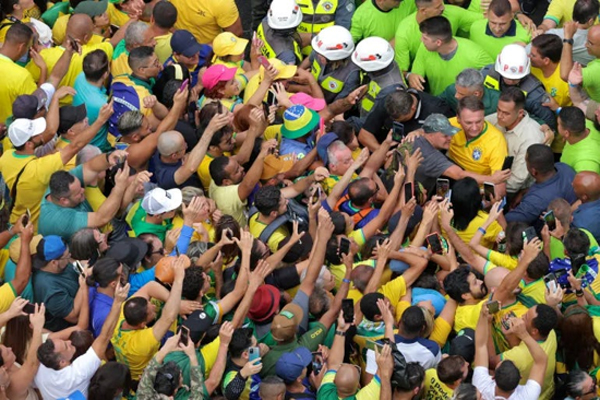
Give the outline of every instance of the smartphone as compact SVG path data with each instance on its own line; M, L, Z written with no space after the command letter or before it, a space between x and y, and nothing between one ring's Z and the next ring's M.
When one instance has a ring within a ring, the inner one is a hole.
M184 80L181 86L180 85L180 90L183 91L186 89L189 83L189 77L188 79Z
M130 274L130 269L127 265L123 264L122 275L121 273L120 279L120 283L123 288L128 282Z
M273 90L268 90L267 95L267 99L266 101L267 105L271 106L272 105L276 105L277 103L276 96Z
M320 118L319 123L319 132L323 134L325 133L325 122L323 118Z
M376 351L376 348L377 350L380 354L382 350L384 345L371 340L366 340L365 347L366 349Z
M29 303L28 303L24 306L23 311L24 312L28 314L33 314L35 311L35 304Z
M552 293L556 291L557 287L557 279L554 273L550 273L543 277L543 280L545 284L545 285L549 290Z
M524 240L527 240L527 242L531 242L534 238L537 238L537 235L534 227L528 227L523 231L522 236Z
M404 136L404 126L405 125L400 122L396 121L394 121L392 127L392 140L396 142L401 142Z
M27 225L31 219L31 214L29 209L27 209L26 212L25 216L23 217L22 222L23 227L27 226Z
M499 207L499 209L504 209L504 207L505 207L507 203L506 196L504 196L501 201L501 203Z
M268 69L272 66L271 65L266 57L261 55L257 57L257 61L266 69Z
M312 355L312 370L316 376L317 375L321 372L321 371L323 367L323 362L322 353L320 352L313 352Z
M78 272L81 276L85 277L85 269L78 259L73 262L73 265L76 272Z
M189 342L189 337L190 331L188 327L182 325L180 328L180 336L179 343L183 345L183 346L187 346Z
M512 311L511 311L508 313L502 318L501 323L505 330L509 330L510 328L510 319L515 318L516 316L516 314Z
M72 36L68 35L68 37L70 41L72 44L73 50L78 53L81 51L79 44Z
M350 243L349 239L345 238L341 238L340 241L340 256L343 254L349 254L350 250Z
M556 220L554 214L555 213L551 210L544 215L543 218L545 222L548 227L549 231L554 231L556 228Z
M499 302L496 300L492 300L494 301L489 301L486 303L486 307L487 307L490 314L494 314L498 312L500 310L499 306Z
M426 240L433 253L438 254L443 254L443 249L440 236L437 232L431 234L426 237Z
M436 182L436 195L445 198L449 190L450 183L448 179L439 178Z
M489 200L495 198L495 185L492 183L488 182L484 182L484 196L485 200Z
M347 323L352 323L354 320L354 300L352 299L343 299L342 302L342 310L344 321Z
M504 161L503 163L502 170L511 169L512 165L513 165L514 157L512 156L507 156Z
M322 192L321 186L319 185L315 191L312 197L311 202L313 204L319 201L320 201Z
M255 347L251 347L248 349L249 357L249 361L252 362L260 358L260 351L259 347L253 346Z
M408 182L404 184L404 191L405 201L406 203L411 200L414 196L414 187L412 182Z

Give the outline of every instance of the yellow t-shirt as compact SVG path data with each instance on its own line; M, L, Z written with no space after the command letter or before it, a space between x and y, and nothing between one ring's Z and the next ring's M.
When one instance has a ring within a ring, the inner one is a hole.
M37 88L35 81L29 71L15 63L10 59L4 55L0 55L0 69L4 78L0 80L0 123L5 123L6 119L12 115L12 106L17 97L24 94L32 94Z
M61 81L59 86L68 86L73 87L77 77L83 70L83 60L86 55L95 50L102 50L106 53L108 58L112 59L113 50L112 45L108 42L104 42L96 45L89 44L82 46L82 54L75 53L72 57L67 72ZM49 75L65 50L63 47L52 47L41 51L40 54L47 65ZM31 60L26 67L33 77L36 82L40 79L40 69ZM59 101L61 106L72 104L72 96L67 96Z
M486 121L482 132L474 139L467 140L465 133L462 129L455 116L450 121L452 125L461 129L457 134L453 136L448 153L449 158L462 168L468 171L483 175L491 175L495 172L501 170L505 158L508 154L507 143L502 133L495 127Z
M203 221L202 224L208 233L208 237L210 242L215 242L215 237L216 235L214 227L210 221ZM170 229L175 229L183 227L183 218L179 216L175 216L172 221L172 228ZM201 234L195 231L192 236L191 241L204 241L204 240Z
M455 316L454 329L456 333L466 328L475 329L481 312L481 307L488 301L487 298L482 300L478 303L473 305L458 305Z
M55 172L63 169L64 167L60 153L54 153L40 158L30 155L20 155L15 153L15 150L9 150L0 157L0 172L4 178L8 187L12 188L17 176L24 167L25 168L19 179L18 185L17 198L10 217L10 221L13 225L20 216L26 213L28 208L31 213L31 221L33 222L36 232L40 211L42 198L48 186L51 175Z
M235 23L239 17L239 12L234 0L209 1L203 0L171 0L171 3L177 8L178 16L175 28L179 30L184 29L192 33L200 44L210 44L217 35L223 31L223 29L229 27Z
M156 45L154 49L160 63L164 64L168 58L172 55L172 49L170 43L171 38L173 33L169 33L165 35L155 36Z
M548 94L553 97L560 107L571 106L572 102L569 93L568 83L562 80L560 76L560 68L558 65L553 74L546 78L540 69L532 67L531 69L531 73L542 82Z
M508 342L504 336L501 327L501 322L503 318L507 315L512 312L515 316L519 318L525 314L529 309L518 300L513 303L505 306L503 305L499 312L495 314L492 327L492 335L494 342L496 348L497 354L504 352L510 348Z
M282 125L283 124L278 124L274 125L271 125L266 128L262 138L265 140L276 139L278 143L278 147L281 143L281 141L282 137L280 132Z
M120 27L124 25L128 22L130 18L128 14L116 8L114 4L109 2L108 4L107 11L110 22L110 24L115 26Z
M543 19L549 19L555 22L557 26L561 26L564 22L572 20L573 10L575 4L575 0L552 0L549 4L546 14Z
M67 140L61 137L60 136L56 143L55 148L60 150L66 147L67 147L70 142ZM75 156L65 164L65 168L64 169L68 171L76 167L76 156Z
M211 177L209 168L212 161L214 157L207 153L201 162L197 170L197 174L201 181L205 192L207 194L209 193L210 183L212 178Z
M518 259L503 253L496 251L490 249L486 256L487 260L496 265L496 266L500 266L508 269L513 271L517 267L518 263Z
M453 398L454 390L450 388L439 379L436 368L432 368L427 370L426 371L424 385L425 398L429 400L449 400Z
M542 278L533 281L527 284L524 280L520 280L519 287L522 291L519 295L519 299L525 304L531 306L534 304L545 304L546 302L545 298L546 286Z
M0 313L6 312L10 307L13 301L16 299L17 295L16 291L10 282L7 282L0 286Z
M460 231L456 230L455 231L462 241L468 244L480 227L484 224L488 217L487 213L480 210L476 216L471 221L465 230ZM481 245L487 248L493 248L497 237L503 230L501 226L495 221L487 228L486 233L480 241ZM442 230L442 234L447 237L446 231Z
M341 178L341 176L335 175L329 175L328 177L324 179L320 186L322 186L324 191L329 195L333 189L334 186L338 183ZM360 177L355 173L353 173L351 180L352 182Z
M1 29L0 30L0 43L2 43L5 41L5 37L7 32L14 23L11 23L11 22L7 17L0 22L0 24L7 24ZM23 23L27 23L30 22L30 18L28 16L24 16L20 21Z
M98 186L90 186L86 185L85 189L85 195L86 199L94 211L98 211L98 210L106 200L106 196L102 192ZM104 233L110 233L113 229L111 223L109 223L99 229Z
M240 225L243 228L247 226L247 210L246 212L247 198L243 202L240 198L238 192L239 185L221 186L217 186L211 179L210 188L210 196L215 202L219 210L220 210L225 214L231 215Z
M110 68L112 77L116 77L122 75L131 75L132 71L128 63L128 59L129 53L127 52L121 52L116 58L112 59Z
M279 244L288 237L291 235L288 230L285 226L281 226L277 228L269 238L267 244L269 248L273 254L277 252ZM258 220L259 212L250 217L249 222L249 229L254 238L258 239L263 231L268 225L263 223Z
M545 400L551 400L554 392L554 375L556 363L557 339L553 329L546 340L539 343L542 348L548 357L548 361L541 395L538 399ZM522 342L518 345L500 354L501 360L511 360L519 370L521 377L520 385L524 385L528 379L533 363L533 359L524 342Z
M66 28L69 20L72 14L66 14L58 17L52 29L52 39L55 44L59 45L63 43L66 35Z

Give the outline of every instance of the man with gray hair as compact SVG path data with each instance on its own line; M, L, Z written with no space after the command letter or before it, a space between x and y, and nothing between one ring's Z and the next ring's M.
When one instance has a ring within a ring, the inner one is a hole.
M148 46L154 48L156 45L156 40L152 34L152 30L149 29L149 25L141 21L136 21L129 24L125 32L124 39L120 41L114 49L111 65L111 73L113 77L125 74L131 74L132 71L128 63L128 58L131 51L135 48L143 46Z
M450 106L455 114L457 110L459 100L464 97L471 96L475 96L483 102L486 116L495 113L497 109L498 100L500 96L500 92L485 87L483 83L485 79L479 70L471 68L467 68L457 75L455 83L448 86L438 97Z
M596 381L587 372L580 370L574 370L569 372L568 377L568 381L566 385L566 390L568 397L564 399L566 400L586 399L588 395L591 398L595 398L596 390Z

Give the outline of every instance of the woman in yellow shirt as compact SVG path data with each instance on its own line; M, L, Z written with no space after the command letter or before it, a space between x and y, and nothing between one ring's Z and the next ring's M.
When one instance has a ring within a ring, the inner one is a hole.
M192 241L213 242L215 241L215 229L213 225L211 207L213 211L213 213L216 208L213 201L205 197L202 189L189 186L182 189L182 205L188 206L194 197L201 197L201 213L193 225L195 231L192 237ZM173 229L177 229L183 227L183 218L181 208L172 220Z
M200 109L205 105L214 101L220 101L229 111L234 112L243 106L242 100L239 96L241 89L238 82L235 78L237 72L237 68L229 68L223 65L213 65L204 72L202 79L202 84L205 90L203 95L198 101L198 108Z
M251 62L249 63L244 60L244 53L249 41L247 39L239 38L230 32L221 32L213 41L213 50L214 54L213 65L223 65L228 68L236 68L236 73L235 77L239 84L241 90L244 90L250 78L259 72L259 64L256 57L260 55L260 51L256 52L255 39L253 40L252 47L250 52Z

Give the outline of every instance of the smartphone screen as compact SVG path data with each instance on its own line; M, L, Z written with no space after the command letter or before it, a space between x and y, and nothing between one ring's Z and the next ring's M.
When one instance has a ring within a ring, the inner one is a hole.
M270 105L275 105L277 104L276 97L275 93L271 90L268 90L267 95L267 99L266 101L267 105L272 106Z
M502 170L510 169L512 166L514 159L514 157L512 156L506 156L502 168Z
M312 197L312 204L316 203L316 202L320 201L321 197L322 190L320 186L317 186L317 188L314 193Z
M556 291L557 283L557 279L554 273L550 273L543 277L543 279L546 287L552 292Z
M397 142L401 142L404 136L404 124L400 123L402 122L394 121L392 127L392 139Z
M82 264L77 260L75 260L73 264L76 271L77 272L82 276L85 277L85 270Z
M187 346L189 341L189 334L190 332L188 327L182 325L180 328L180 333L181 333L179 341L179 343L183 345L183 346Z
M383 344L379 343L376 342L371 340L367 340L365 344L365 347L366 349L375 351L377 348L377 350L380 354L383 348Z
M495 198L495 185L492 183L488 182L484 182L484 192L485 200L489 200Z
M321 371L323 367L323 362L322 353L320 352L313 352L312 355L312 370L316 376L317 375L321 372Z
M427 236L426 240L433 253L437 254L441 254L443 253L443 249L440 237L437 233L434 233Z
M255 346L256 347L250 347L248 351L249 355L249 361L252 362L260 358L260 350L259 348Z
M537 237L537 235L534 227L529 227L527 228L526 228L522 235L523 239L526 240L528 241L526 242L531 242L533 239Z
M258 56L257 59L262 66L266 69L270 68L271 65L268 60L265 56Z
M499 302L495 300L493 301L488 301L486 304L487 307L490 313L490 314L494 314L498 312L499 310Z
M407 202L411 200L414 196L413 182L408 182L404 184L404 188L405 202Z
M449 189L450 184L448 179L445 179L441 178L436 180L436 195L445 198L450 188Z
M35 305L31 303L28 303L24 306L23 311L24 312L28 314L33 314L35 311Z
M345 238L341 238L340 241L340 255L345 254L349 254L350 250L350 243L349 239Z
M354 303L353 299L343 299L342 302L342 311L345 323L352 323L354 319Z
M181 86L180 85L180 90L183 91L186 89L189 83L189 77L188 79L184 80Z
M556 228L556 222L554 214L555 213L551 210L544 215L544 220L550 231L554 231Z

